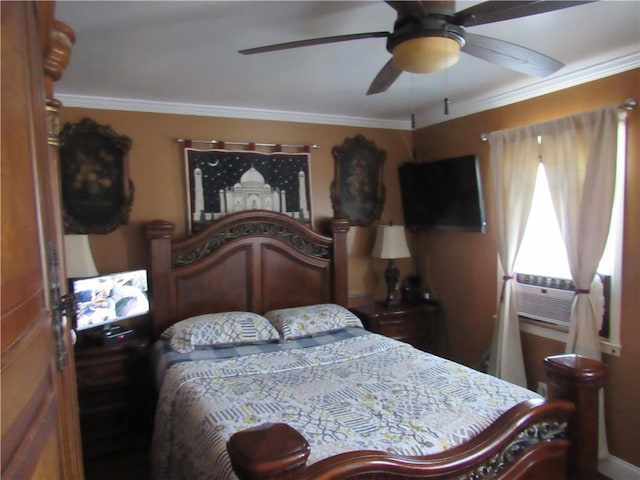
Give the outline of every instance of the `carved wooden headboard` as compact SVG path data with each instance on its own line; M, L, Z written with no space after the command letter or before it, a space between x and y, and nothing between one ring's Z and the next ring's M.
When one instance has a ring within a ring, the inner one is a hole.
M181 240L173 240L174 224L158 219L146 225L145 234L149 240L151 257L150 283L154 338L174 322L199 314L226 311L247 311L262 313L273 309L329 302L347 306L347 263L346 236L350 223L344 219L334 219L331 223L331 236L321 235L288 216L270 211L254 210L231 214L217 221L199 233Z

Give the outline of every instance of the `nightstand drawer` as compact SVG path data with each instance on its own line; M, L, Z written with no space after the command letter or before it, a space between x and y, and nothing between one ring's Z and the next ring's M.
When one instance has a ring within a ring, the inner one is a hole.
M81 410L80 423L82 434L82 440L83 450L85 458L93 458L102 455L131 448L134 445L135 437L131 432L131 421L130 414L126 405L119 405L104 411L94 411L84 416Z
M425 321L418 317L413 317L409 318L393 318L389 319L385 318L382 322L373 322L378 324L376 330L382 334L393 338L402 339L420 337L424 335L426 331Z
M130 427L130 414L129 409L126 403L97 406L91 409L80 408L80 418L81 428L84 434L83 439L90 440L91 438L103 436L122 431L128 431Z
M96 406L117 404L118 403L126 403L129 399L130 396L127 387L127 383L124 381L114 383L112 382L99 387L93 385L88 388L85 386L78 386L78 394L79 404L90 408Z
M420 349L437 353L441 333L439 327L441 316L436 302L403 304L392 306L387 306L382 303L378 302L351 309L353 313L361 319L365 327L369 330L410 344Z
M153 408L147 404L150 384L150 377L147 367L147 341L133 339L117 344L104 346L89 344L80 344L76 346L76 370L80 423L85 461L101 455L129 449L136 444L142 444L143 437L148 436L146 416L151 414Z

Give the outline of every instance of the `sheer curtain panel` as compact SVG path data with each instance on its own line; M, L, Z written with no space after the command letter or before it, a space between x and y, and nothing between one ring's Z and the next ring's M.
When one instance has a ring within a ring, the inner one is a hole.
M566 352L601 360L599 331L602 315L602 309L594 283L597 268L606 245L611 219L615 188L618 120L619 106L610 106L605 108L534 125L494 132L489 135L492 177L495 194L498 254L504 274L488 372L515 383L526 386L521 347L513 277L513 266L526 225L532 200L538 163L543 163L548 181L556 217L560 227L568 258L572 281L576 289L572 307ZM600 457L606 456L607 451L601 395Z
M566 348L567 353L575 353L596 359L601 359L599 335L602 313L591 287L606 244L611 217L615 186L618 106L580 114L546 123L540 126L542 138L542 156L553 202L565 245L573 283L577 289L573 303L568 340Z
M532 126L492 132L489 136L492 180L495 199L498 254L503 273L502 286L489 363L489 373L519 385L527 387L520 337L519 322L517 313L513 265L523 236L531 205L539 160L539 152L536 133Z
M542 152L550 190L566 249L572 278L576 291L572 307L566 352L579 354L596 359L601 359L599 332L602 314L593 284L597 268L605 248L611 219L615 183L618 115L625 115L615 106L573 116L546 123L541 128L543 137ZM600 413L599 457L604 459L608 454L604 416L604 394L600 391Z

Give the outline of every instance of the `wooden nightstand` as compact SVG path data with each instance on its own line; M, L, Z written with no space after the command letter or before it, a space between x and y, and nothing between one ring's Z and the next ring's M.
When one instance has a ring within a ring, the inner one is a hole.
M387 307L384 303L380 302L353 308L352 312L358 316L368 330L408 343L420 349L436 354L444 354L441 346L443 342L442 313L438 302L433 300L426 302L405 303L395 306Z
M131 339L115 345L94 345L84 342L79 342L75 350L76 372L84 462L108 454L144 446L148 439L150 428L150 417L152 409L149 401L150 395L150 380L147 357L148 341L139 339Z

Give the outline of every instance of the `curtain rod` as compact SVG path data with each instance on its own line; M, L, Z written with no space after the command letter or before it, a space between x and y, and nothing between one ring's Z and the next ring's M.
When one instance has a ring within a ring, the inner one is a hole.
M630 111L636 108L638 104L638 103L637 99L633 98L629 98L617 106L621 110ZM481 141L487 141L489 138L489 134L487 133L481 133L480 136Z
M293 144L260 143L256 142L235 142L229 141L207 140L197 140L181 139L177 139L177 143L184 143L188 141L192 143L196 143L212 145L219 143L226 145L231 145L261 147L276 147L299 148L303 148L318 149L321 147L316 144L309 145Z

